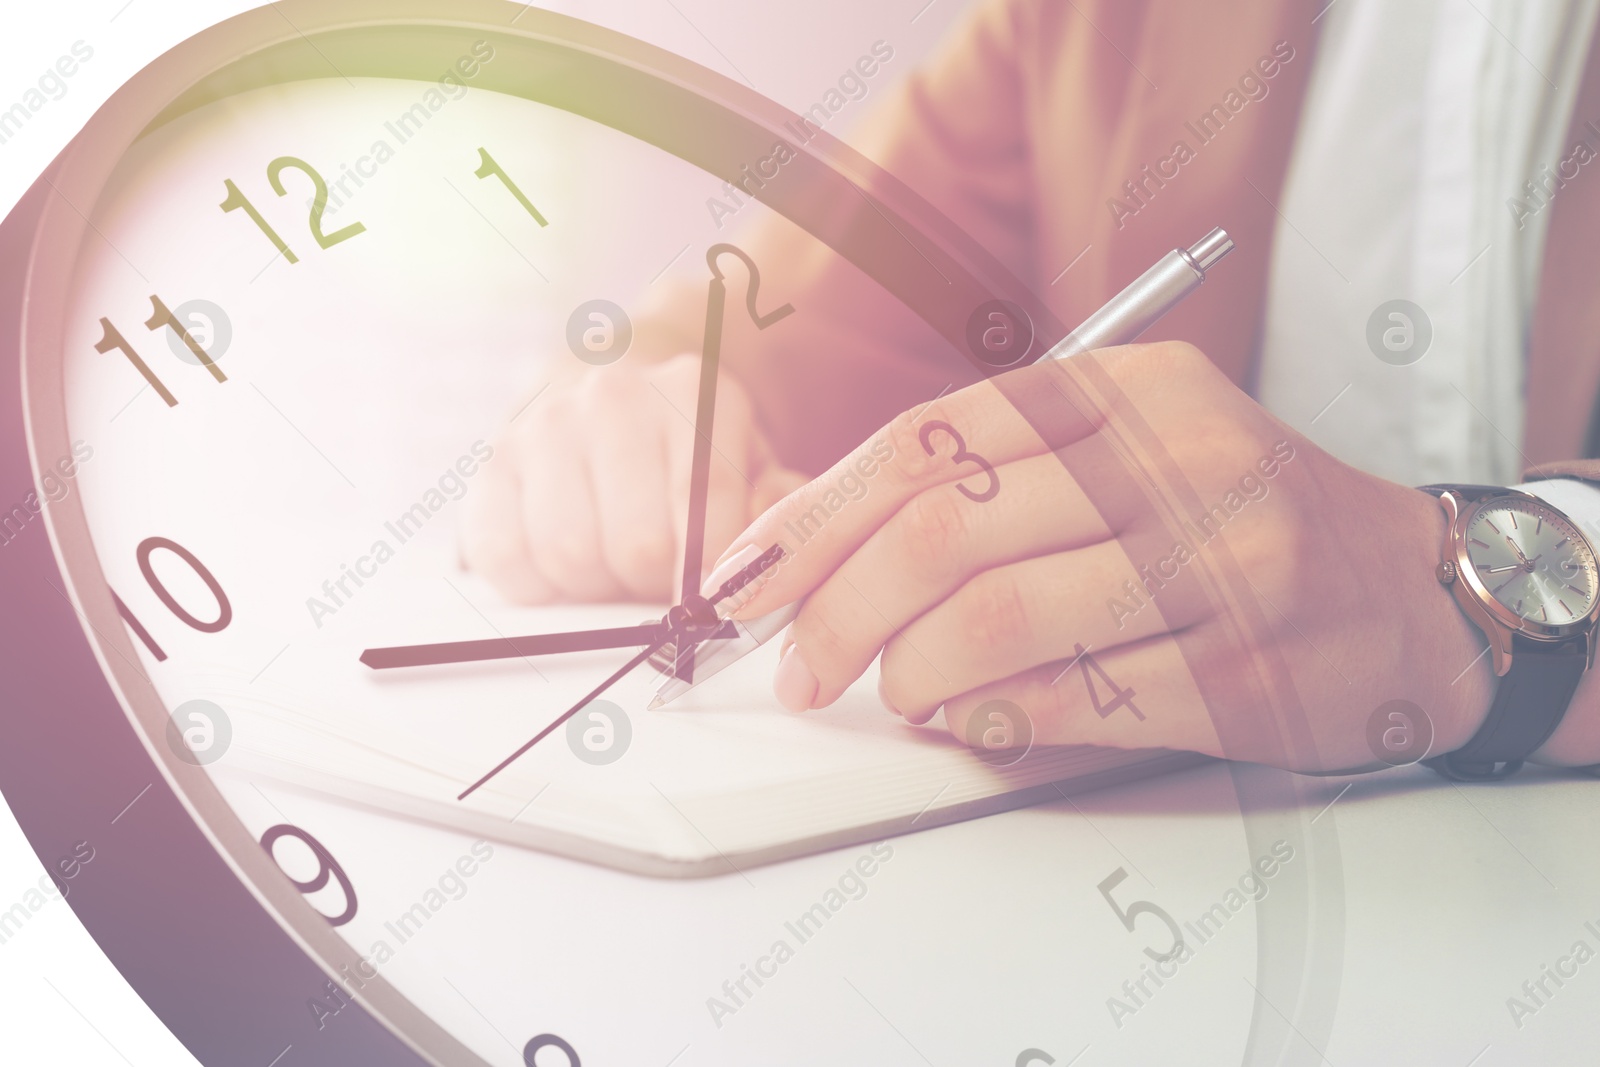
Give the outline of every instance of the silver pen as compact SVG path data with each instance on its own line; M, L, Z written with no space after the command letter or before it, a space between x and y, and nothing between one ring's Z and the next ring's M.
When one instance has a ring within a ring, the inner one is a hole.
M1234 244L1226 232L1217 227L1190 248L1172 250L1035 361L1068 358L1081 352L1131 343L1204 282L1207 272L1233 250ZM651 710L664 706L759 647L795 621L804 599L748 621L731 620L738 636L702 642L695 651L691 683L669 675L649 705Z

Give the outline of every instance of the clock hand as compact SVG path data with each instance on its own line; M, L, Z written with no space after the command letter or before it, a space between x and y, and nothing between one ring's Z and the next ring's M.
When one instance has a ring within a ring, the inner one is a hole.
M463 800L503 770L632 670L639 666L670 641L692 646L719 634L731 624L717 616L715 604L734 594L752 581L784 554L782 548L776 546L725 582L711 599L694 593L672 609L653 628L657 634L646 647L569 709L460 794L457 800Z
M657 639L630 660L532 738L458 795L458 800L463 800L482 786L535 746L539 742L636 667L643 663L664 643L664 639Z
M798 617L802 602L796 601L772 612L746 621L732 620L725 624L735 629L733 639L718 642L715 646L701 645L695 651L695 669L692 681L668 676L649 704L646 710L657 710L744 657L778 634Z
M648 710L655 710L690 690L697 681L702 681L742 658L780 631L798 615L799 606L798 602L748 621L725 620L715 637L733 639L721 640L714 649L698 643L682 654L674 649L673 659L691 658L693 670L688 672L671 672L648 706ZM748 586L784 557L782 546L774 545L728 579L707 598L707 604L713 609Z
M691 475L680 600L685 600L698 591L704 560L704 533L717 379L726 291L725 283L717 267L714 251L707 254L714 276L708 289L704 338L702 348L698 398L694 426L695 438L691 466ZM674 658L673 673L682 678L685 671L692 672L692 658L686 657L680 651Z
M636 647L666 637L667 630L663 622L653 622L637 626L498 638L492 639L399 646L366 649L359 659L373 670L563 653L602 649Z
M717 604L752 583L785 554L783 549L774 545L755 560L721 585L708 598L695 593L673 608L657 624L629 627L633 630L650 630L655 634L648 645L597 686L514 752L494 765L494 769L462 790L455 800L464 800L544 739L555 729L620 680L628 672L644 662L670 641L693 649L702 642L722 635L735 624L717 617ZM554 637L572 637L564 632ZM615 631L626 634L629 629ZM602 634L607 630L591 630Z
M649 706L649 710L654 710L692 687L696 671L700 671L702 680L740 658L773 635L765 632L750 645L751 627L758 628L763 620L772 620L774 615L766 615L747 624L725 618L715 631L681 649L675 641L667 641L650 662L669 677ZM784 557L782 546L774 545L728 579L704 600L714 615L717 606L748 586ZM706 656L701 656L704 641L719 640L718 646ZM679 672L679 667L686 658L689 670ZM670 689L674 690L667 696L660 695Z
M691 467L691 477L680 600L685 603L699 592L704 564L704 538L718 370L726 301L726 281L717 260L724 254L733 254L744 262L748 270L747 309L755 325L763 330L793 312L793 305L785 304L764 317L757 312L756 303L760 280L759 270L747 254L731 244L716 244L708 249L706 259L712 275L708 288L696 416L694 423L695 439ZM692 648L679 648L674 657L673 674L681 679L692 680L693 661Z

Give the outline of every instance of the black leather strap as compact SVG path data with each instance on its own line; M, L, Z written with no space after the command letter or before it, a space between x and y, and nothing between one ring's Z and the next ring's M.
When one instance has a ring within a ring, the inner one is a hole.
M1518 770L1525 759L1545 743L1561 722L1587 666L1587 640L1581 636L1558 644L1534 641L1517 632L1512 638L1512 667L1499 681L1497 692L1485 722L1465 746L1452 753L1424 760L1424 764L1451 778L1468 781L1487 780L1508 776Z
M1506 494L1512 492L1520 492L1520 490L1512 490L1502 486L1494 486L1460 483L1439 483L1416 487L1421 491L1437 497L1448 491L1452 491L1470 502L1490 496Z

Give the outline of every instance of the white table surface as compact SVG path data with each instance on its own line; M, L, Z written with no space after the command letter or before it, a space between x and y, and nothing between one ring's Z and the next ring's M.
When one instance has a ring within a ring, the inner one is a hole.
M1164 983L1134 1014L1115 1021L1106 1001L1139 975L1145 944L1165 948L1164 924L1146 915L1127 933L1096 888L1118 866L1130 873L1113 895L1125 907L1143 898L1190 922L1222 899L1250 863L1232 775L1220 764L1051 804L891 839L893 855L814 937L800 945L782 926L812 904L866 849L841 850L709 879L662 882L505 846L381 971L432 1016L493 1063L521 1064L520 1046L535 1033L554 1032L574 1044L586 1064L916 1064L1009 1066L1030 1047L1063 1064L1242 1063L1252 1001L1274 988L1257 973L1258 904L1247 904ZM1597 782L1534 771L1509 784L1459 787L1416 767L1373 776L1310 782L1299 823L1316 831L1267 883L1271 926L1293 940L1305 930L1290 887L1295 877L1336 915L1342 894L1343 930L1318 923L1315 959L1339 977L1330 1038L1317 1049L1296 1039L1287 1063L1464 1065L1594 1063L1600 965L1585 965L1518 1028L1506 1002L1581 939L1600 949L1584 921L1600 922L1600 867L1589 844ZM470 846L471 839L269 786L255 799L232 797L248 822L285 819L314 830L360 886L362 912L344 931L355 946L367 946ZM718 1028L704 1003L783 936L796 953Z

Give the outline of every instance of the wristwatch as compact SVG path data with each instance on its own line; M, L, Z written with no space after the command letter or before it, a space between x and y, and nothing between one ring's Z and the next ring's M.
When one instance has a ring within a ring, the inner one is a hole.
M1571 519L1547 502L1528 493L1500 487L1446 484L1421 487L1438 496L1450 523L1435 576L1449 589L1468 618L1486 634L1499 687L1484 723L1462 749L1422 761L1448 778L1470 781L1496 779L1511 774L1556 731L1586 670L1594 662L1594 633L1600 614L1600 581L1594 548Z

